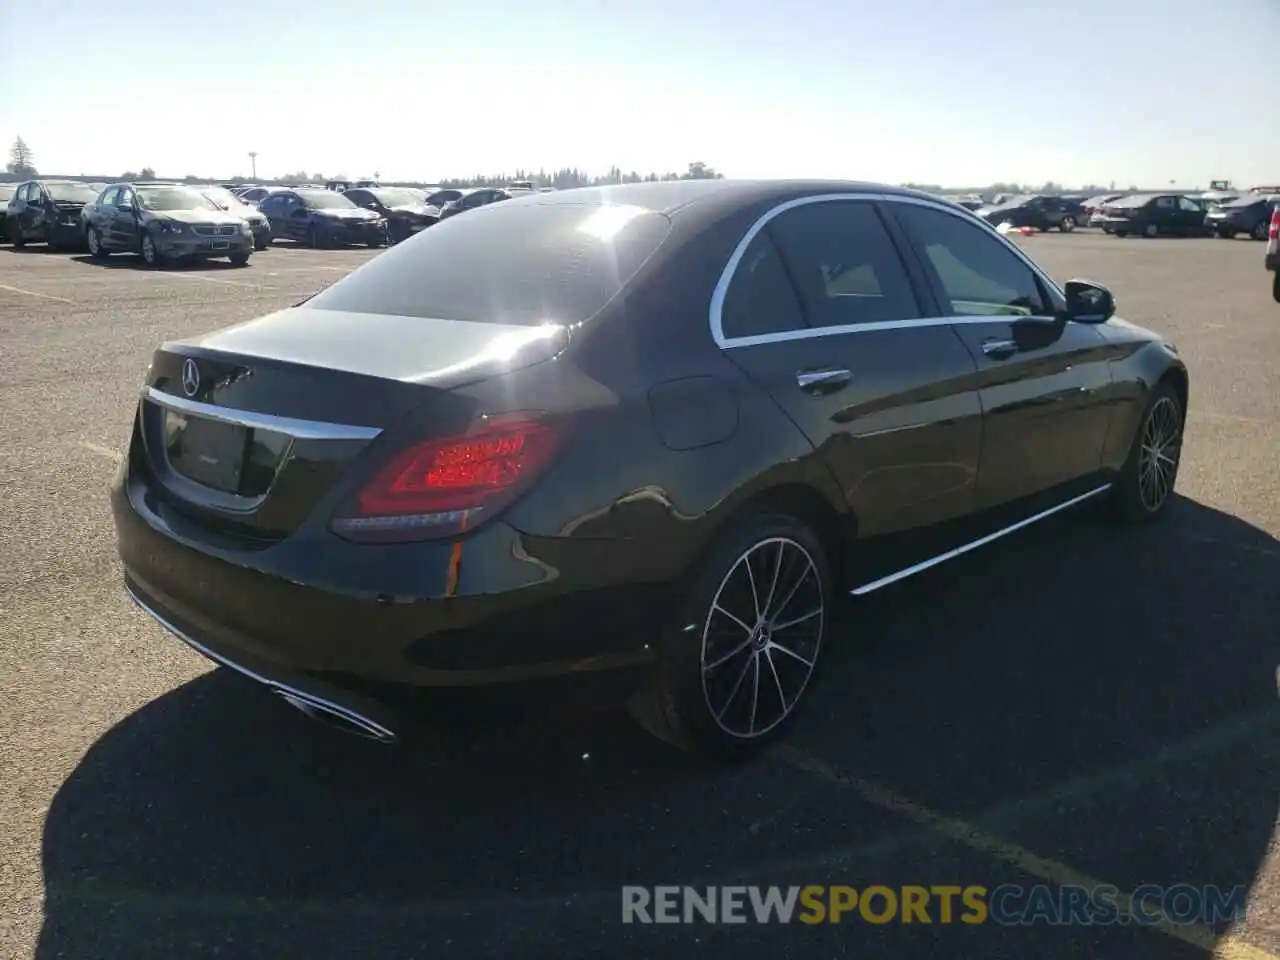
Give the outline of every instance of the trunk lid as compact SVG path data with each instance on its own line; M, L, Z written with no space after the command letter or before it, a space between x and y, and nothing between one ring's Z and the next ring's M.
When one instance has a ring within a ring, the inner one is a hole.
M464 405L435 404L443 395L459 387L552 358L568 344L564 327L536 327L352 313L301 308L287 310L193 340L165 344L155 352L139 407L140 449L159 494L197 521L221 533L268 541L278 540L302 524L337 487L342 477L370 444L407 427L420 438L463 432L473 412Z

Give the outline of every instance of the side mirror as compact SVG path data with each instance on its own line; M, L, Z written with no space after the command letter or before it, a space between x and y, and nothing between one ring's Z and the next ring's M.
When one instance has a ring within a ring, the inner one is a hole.
M1064 288L1066 299L1065 319L1081 323L1104 323L1115 314L1115 305L1113 295L1106 287L1086 280L1073 279L1067 282Z

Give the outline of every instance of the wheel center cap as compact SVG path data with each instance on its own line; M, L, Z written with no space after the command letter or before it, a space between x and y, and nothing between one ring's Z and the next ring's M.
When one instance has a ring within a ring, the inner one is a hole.
M753 646L755 650L762 650L768 646L770 638L770 632L768 624L759 624L753 632Z

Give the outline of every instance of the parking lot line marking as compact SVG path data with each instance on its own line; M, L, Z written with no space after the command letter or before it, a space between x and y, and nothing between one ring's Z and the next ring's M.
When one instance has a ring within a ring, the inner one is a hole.
M102 445L89 441L80 440L76 442L80 447L99 456L118 462L120 458L119 452Z
M175 278L198 281L210 282L246 288L251 288L257 285L239 281L235 281L193 274L172 273L168 275Z
M1211 419L1224 420L1255 425L1266 425L1268 421L1263 419L1244 415L1221 413L1206 411L1189 410L1187 416L1191 419Z
M49 300L66 303L74 303L69 299L61 297L23 289L5 284L0 284L0 289L2 289L29 296Z
M1002 840L961 819L950 817L919 804L871 781L842 774L825 761L792 747L780 746L770 751L773 757L792 768L812 775L825 782L852 790L862 800L882 809L902 816L923 827L1047 882L1060 886L1070 885L1091 888L1108 885L1064 864L1041 856L1022 846ZM1218 960L1280 960L1274 955L1232 935L1220 937L1210 928L1201 924L1175 924L1165 918L1146 928L1207 951ZM1116 906L1125 913L1132 913L1133 899L1122 891L1115 898Z

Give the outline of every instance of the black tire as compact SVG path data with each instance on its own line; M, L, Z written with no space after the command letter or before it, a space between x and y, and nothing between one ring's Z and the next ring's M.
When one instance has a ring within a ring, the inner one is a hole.
M1123 238L1127 236L1130 231L1118 229L1111 232L1114 236Z
M1059 225L1060 232L1065 233L1070 233L1076 228L1077 224L1076 220L1072 215L1068 215L1063 217L1063 218Z
M1254 240L1265 241L1269 238L1269 220L1264 219L1259 221L1252 230L1250 234Z
M267 239L255 241L254 250L260 252L266 250L270 244L270 238Z
M1153 223L1148 223L1143 230L1143 236L1150 239L1158 237L1159 233L1159 228L1157 224Z
M11 222L9 231L13 249L22 249L26 244L26 239L22 236L20 227L16 221Z
M1116 519L1130 523L1151 521L1163 515L1173 495L1180 461L1185 415L1180 396L1170 383L1158 384L1148 398L1126 462L1114 484L1111 496L1112 511Z
M1218 239L1233 239L1234 234L1227 230L1219 229L1214 232L1214 236Z
M245 267L249 262L251 253L247 252L239 252L230 254L228 258L232 265L239 267Z
M1273 272L1272 293L1273 299L1276 303L1280 303L1280 271Z
M152 268L162 268L165 264L164 259L155 243L154 239L149 232L144 232L140 240L139 251L145 266Z
M659 665L651 681L629 704L633 717L649 732L677 747L719 757L745 756L776 736L792 719L813 679L831 617L833 592L829 564L820 540L804 522L783 513L760 513L745 517L724 534L689 575L687 588L677 600L668 634L661 640ZM769 615L749 624L753 611L763 607ZM776 641L785 631L786 645ZM741 617L731 611L740 607Z
M86 232L86 245L91 258L97 260L105 260L111 252L102 245L101 236L96 227L90 226Z

